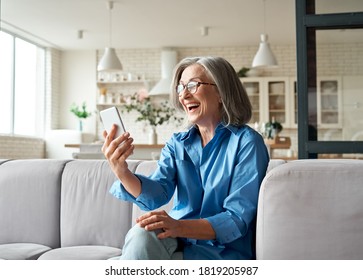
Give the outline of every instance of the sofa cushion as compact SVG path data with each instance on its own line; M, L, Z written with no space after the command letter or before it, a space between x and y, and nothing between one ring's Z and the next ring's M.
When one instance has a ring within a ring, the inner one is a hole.
M74 160L66 165L63 173L62 182L61 207L61 247L94 245L107 246L118 248L122 248L125 236L131 225L131 203L118 200L109 193L109 188L116 179L106 160ZM129 168L134 171L138 163L135 161L129 163Z
M39 256L48 251L52 249L51 248L43 245L30 243L11 243L9 244L1 244L0 247L0 259L13 260L34 260L38 259Z
M47 252L39 257L39 260L106 260L112 258L116 258L121 255L121 249L105 246L75 246L71 247L68 247L55 249Z
M32 159L34 160L13 160L5 162L0 165L0 244L13 243L33 243L43 245L47 247L55 248L60 246L60 203L61 175L66 161L60 160ZM19 253L19 258L23 254ZM2 257L0 252L0 258Z
M257 259L363 259L363 244L362 240L363 232L363 160L318 160L299 160L287 163L277 167L270 171L263 180L260 191L257 219Z

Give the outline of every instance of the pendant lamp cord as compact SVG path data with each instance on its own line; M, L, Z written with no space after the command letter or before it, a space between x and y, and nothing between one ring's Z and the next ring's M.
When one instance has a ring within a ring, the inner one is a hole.
M113 5L113 1L109 1L108 3L109 15L109 47L113 46L112 45L112 13Z
M264 27L263 31L264 29L264 34L266 34L266 0L263 0L263 6L264 20L264 24L263 29Z

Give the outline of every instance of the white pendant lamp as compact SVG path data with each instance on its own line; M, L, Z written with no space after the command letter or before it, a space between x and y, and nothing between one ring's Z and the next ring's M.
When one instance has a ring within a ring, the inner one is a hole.
M277 61L272 51L268 42L268 35L266 34L261 34L260 36L261 40L258 51L257 52L253 60L252 65L253 68L272 67L276 67L277 65ZM263 0L264 6L264 31L265 29L265 20L266 16L265 3L266 0Z
M277 66L277 61L273 53L267 40L268 40L268 35L266 34L261 34L261 40L258 51L257 52L254 58L252 63L252 67L256 68L257 67L266 67Z
M114 48L110 47L106 47L105 50L103 57L100 60L97 69L100 72L112 72L121 71L122 69L122 65L116 54L116 52ZM112 17L113 1L110 1L106 3L109 11L109 46L111 46L112 28Z

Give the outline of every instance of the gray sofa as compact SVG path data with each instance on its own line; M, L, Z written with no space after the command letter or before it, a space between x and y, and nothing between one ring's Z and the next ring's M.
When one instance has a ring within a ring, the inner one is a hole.
M108 259L120 255L126 233L134 223L135 218L143 212L129 203L117 200L108 191L115 178L106 160L66 160L35 159L31 160L0 160L0 259L15 259L19 260L32 259ZM363 259L363 161L355 160L314 160L290 162L286 163L281 160L271 160L268 172L261 186L257 223L257 259ZM153 171L156 165L156 161L142 161L130 160L128 164L131 171L148 175ZM170 209L169 204L164 209Z

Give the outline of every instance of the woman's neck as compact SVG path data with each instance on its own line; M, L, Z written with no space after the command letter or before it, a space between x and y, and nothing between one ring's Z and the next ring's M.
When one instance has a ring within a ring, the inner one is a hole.
M205 147L213 138L215 134L215 130L218 125L218 123L210 126L198 126L198 127L202 142L202 147Z

